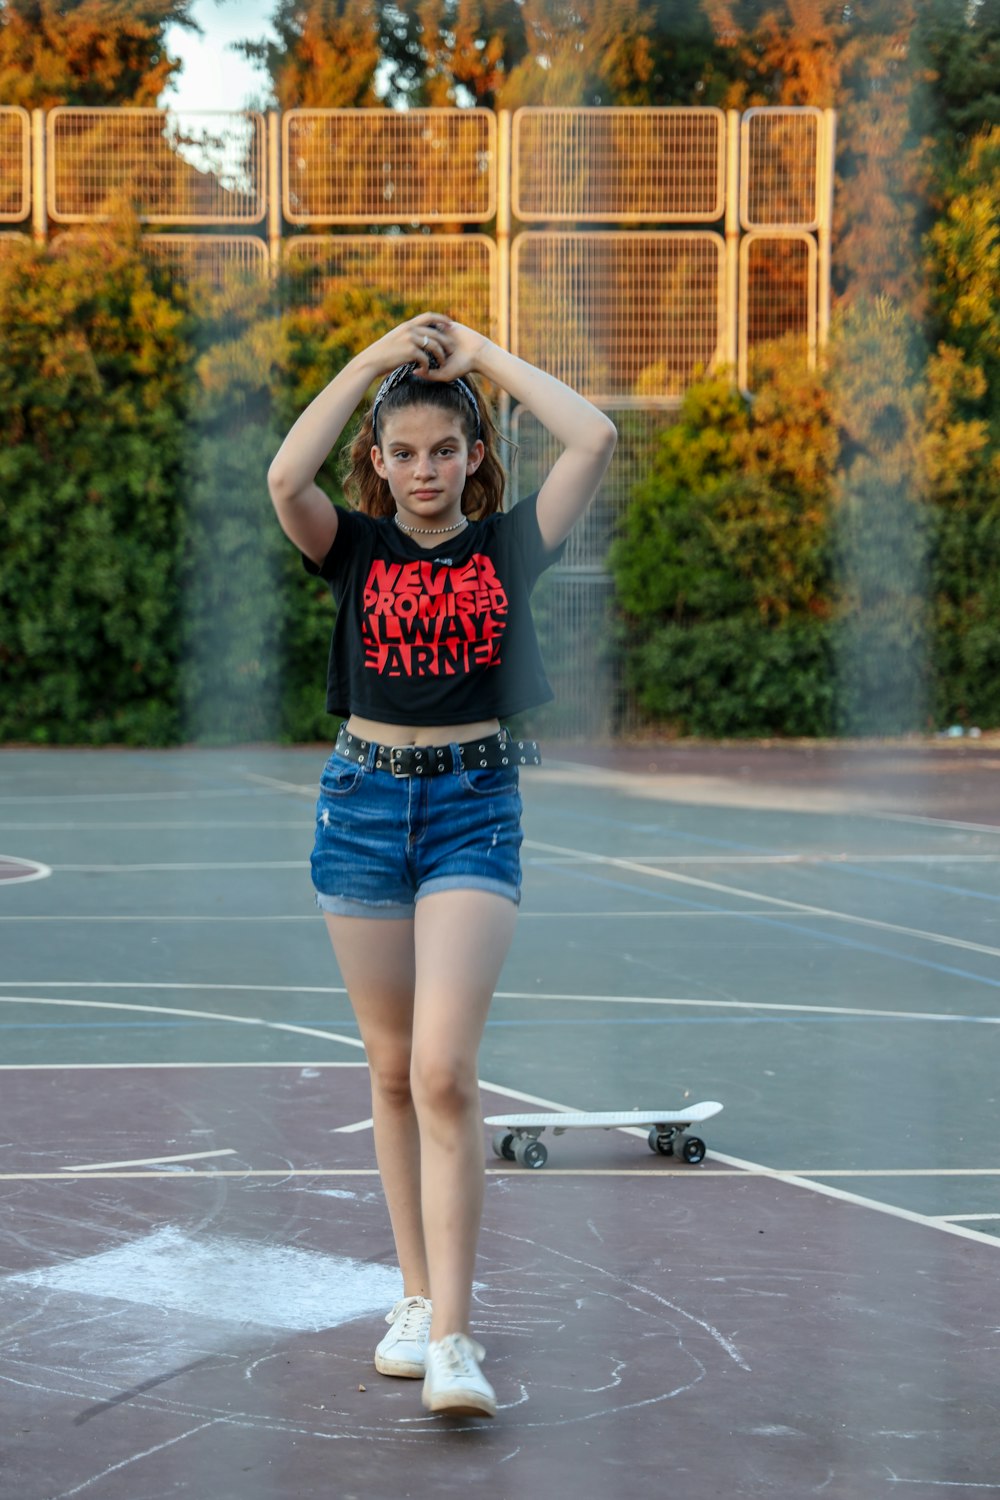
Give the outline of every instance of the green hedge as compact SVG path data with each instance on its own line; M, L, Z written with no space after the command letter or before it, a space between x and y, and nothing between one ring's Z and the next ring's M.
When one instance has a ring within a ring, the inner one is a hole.
M688 390L678 420L660 434L647 477L636 489L611 551L626 683L644 716L678 733L712 736L831 733L834 725L831 525L832 477L840 449L826 388L785 349L775 350L772 376L754 405L744 401L725 374L696 383Z
M711 736L768 735L893 735L959 724L1000 726L1000 464L992 435L991 387L962 351L943 345L929 353L921 329L891 301L878 299L849 308L837 321L826 368L815 375L800 368L791 349L774 346L753 403L742 400L724 376L695 383L686 394L679 419L660 434L648 476L635 490L610 556L617 599L622 673L645 718L671 732Z
M0 367L0 740L38 743L162 745L195 739L203 743L329 738L334 725L324 711L324 674L333 610L327 587L309 579L276 522L266 489L266 469L292 419L352 355L407 314L364 291L335 294L314 311L284 312L284 289L248 284L217 295L145 260L135 225L118 224L107 232L81 235L45 250L28 245L0 258L0 331L6 356ZM338 448L320 479L333 499L341 499Z
M0 256L0 554L3 558L0 585L0 738L37 742L166 744L180 733L176 671L180 638L177 602L182 539L178 516L185 461L185 437L194 355L188 311L138 255L133 244L104 236L84 238L60 254L28 247Z

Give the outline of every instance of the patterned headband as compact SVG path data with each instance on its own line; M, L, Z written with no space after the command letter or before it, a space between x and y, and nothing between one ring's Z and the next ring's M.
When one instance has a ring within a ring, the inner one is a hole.
M383 401L389 392L409 379L417 367L416 362L411 362L395 368L382 382L375 397L372 410L373 432L374 441L378 444L378 414ZM463 379L459 378L447 383L458 388L469 403L475 419L476 435L477 440L481 435L481 425L479 405L472 389Z

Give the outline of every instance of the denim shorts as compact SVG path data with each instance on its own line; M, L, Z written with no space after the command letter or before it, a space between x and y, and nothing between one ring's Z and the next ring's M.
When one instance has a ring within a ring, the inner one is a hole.
M366 763L355 762L334 751L323 770L316 812L316 831L311 867L317 905L328 913L389 919L412 917L419 897L450 889L479 889L520 902L521 799L516 766L452 771L434 778L398 777L373 767L377 746L371 745Z

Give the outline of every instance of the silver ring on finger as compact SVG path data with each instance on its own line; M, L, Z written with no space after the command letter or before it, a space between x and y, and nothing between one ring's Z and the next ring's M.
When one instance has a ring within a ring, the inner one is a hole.
M421 348L426 349L429 342L429 338L426 334L421 341Z

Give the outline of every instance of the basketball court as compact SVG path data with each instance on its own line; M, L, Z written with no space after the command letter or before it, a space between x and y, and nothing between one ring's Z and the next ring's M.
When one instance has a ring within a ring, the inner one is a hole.
M691 1167L651 1153L642 1130L547 1135L548 1165L532 1172L491 1153L473 1322L502 1408L493 1424L428 1417L416 1382L378 1377L370 1359L399 1286L372 1150L367 1075L354 1021L309 886L307 859L322 748L111 752L6 750L0 758L0 1028L2 1032L3 1380L7 1424L5 1492L22 1500L303 1497L574 1495L575 1500L646 1500L652 1495L927 1500L1000 1491L995 1391L1000 1322L1000 813L994 789L1000 746L986 743L872 749L649 748L588 753L553 747L542 770L525 774L525 903L482 1048L483 1116L519 1108L644 1109L715 1097L726 1109L705 1126L706 1162Z

